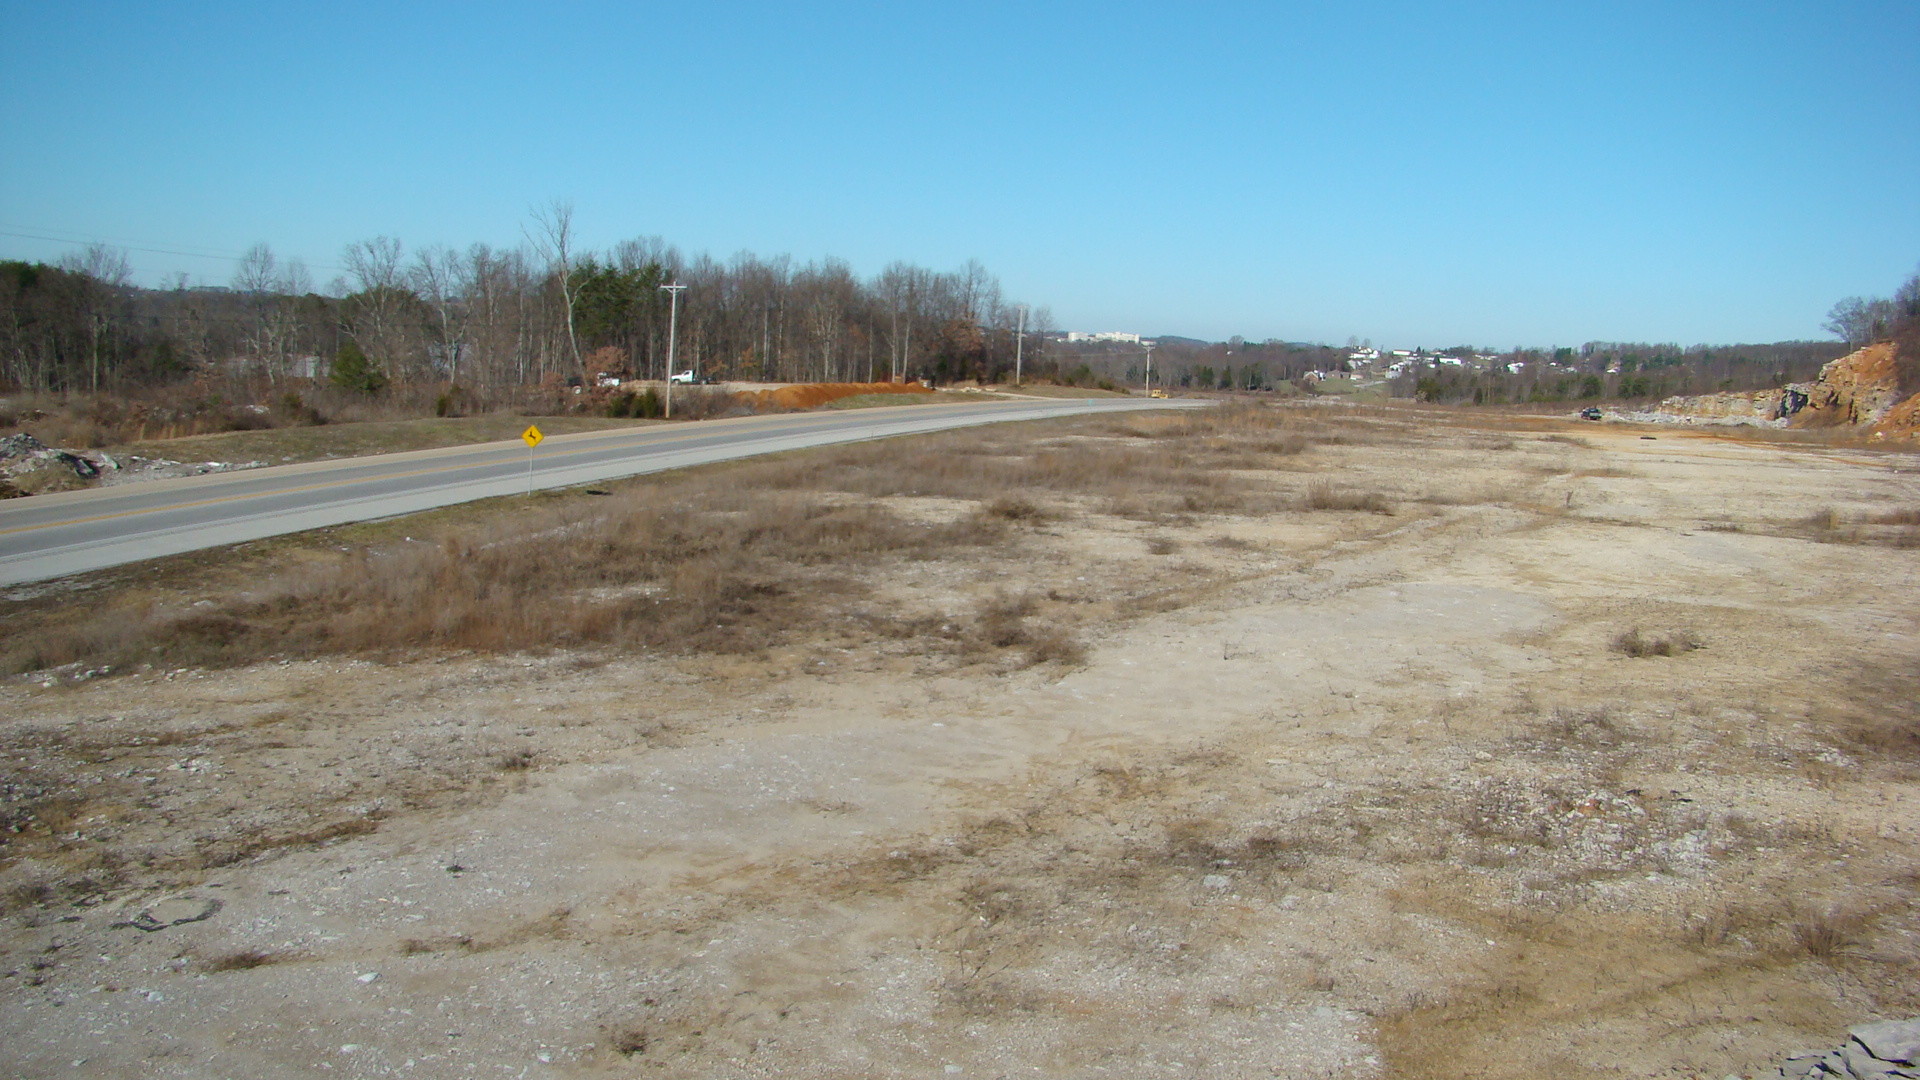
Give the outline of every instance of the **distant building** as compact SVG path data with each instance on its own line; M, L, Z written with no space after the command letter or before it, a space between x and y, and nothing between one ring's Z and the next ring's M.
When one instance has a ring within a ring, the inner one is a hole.
M1141 344L1141 337L1138 333L1116 332L1090 332L1068 331L1065 339L1070 343L1087 342L1109 342L1135 344Z

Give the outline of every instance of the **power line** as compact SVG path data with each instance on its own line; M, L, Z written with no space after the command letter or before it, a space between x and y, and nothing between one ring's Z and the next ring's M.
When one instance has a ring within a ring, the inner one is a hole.
M73 244L101 244L133 251L233 262L239 261L245 255L204 250L195 251L174 247L161 247L140 243L75 233L63 236L46 234L62 230L25 231L34 227L6 225L0 227L0 236ZM345 273L349 269L333 264L311 263L308 267Z

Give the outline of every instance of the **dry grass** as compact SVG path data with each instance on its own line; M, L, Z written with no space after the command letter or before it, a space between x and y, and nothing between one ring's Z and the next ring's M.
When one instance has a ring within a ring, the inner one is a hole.
M1865 919L1857 914L1818 909L1805 911L1787 926L1792 942L1800 953L1817 960L1826 961L1831 960L1856 943L1866 923Z
M1364 512L1388 515L1393 513L1392 504L1382 495L1376 492L1360 492L1344 490L1327 481L1318 481L1311 485L1301 501L1302 508L1317 511L1341 511Z
M1855 515L1846 514L1836 508L1826 507L1789 525L1785 532L1821 543L1880 546L1903 549L1920 548L1920 508L1907 507Z
M1663 634L1649 634L1636 627L1617 635L1612 642L1613 649L1630 657L1639 658L1658 656L1665 657L1680 655L1703 647L1702 643L1690 633L1679 631Z
M224 954L205 963L205 970L212 973L251 970L261 967L304 960L306 955L298 952L286 951L242 950Z
M433 650L504 652L587 647L678 652L755 653L795 638L902 636L976 660L981 640L1041 662L1078 662L1071 626L1055 618L1053 633L1009 637L1005 615L982 612L983 632L940 635L951 614L878 618L859 609L882 567L971 557L972 551L1020 543L1021 530L1097 504L1114 516L1146 521L1190 521L1195 515L1277 511L1284 496L1247 475L1204 467L1212 455L1280 457L1307 445L1298 420L1277 409L1241 408L1145 419L1158 446L1138 449L1080 435L1035 446L1015 434L962 433L766 459L594 489L601 496L547 495L504 503L513 513L451 515L444 526L417 518L405 537L339 544L353 529L264 545L263 561L169 586L101 591L79 600L15 603L0 611L0 669L18 673L64 666L227 666L269 658L348 654L395 658ZM974 512L929 522L900 511L894 501L918 498L970 501ZM1389 512L1378 495L1329 494L1311 506ZM1094 420L1061 431L1111 430L1112 421ZM1042 492L1064 501L1043 506Z
M182 461L266 462L280 464L495 442L517 438L529 424L537 424L547 436L648 425L654 422L587 416L524 416L516 414L494 414L485 416L366 421L227 432L151 440L132 439L112 447L112 453Z
M1049 515L1045 509L1032 501L1020 496L1000 496L990 501L983 507L983 511L988 517L1015 522L1034 522L1046 519Z

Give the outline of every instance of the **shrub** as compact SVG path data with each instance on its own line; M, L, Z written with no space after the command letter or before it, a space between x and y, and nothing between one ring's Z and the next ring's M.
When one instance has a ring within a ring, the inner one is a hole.
M1615 650L1635 658L1679 655L1702 647L1702 643L1686 632L1674 632L1664 636L1645 635L1639 628L1633 628L1619 635L1614 639L1613 646Z

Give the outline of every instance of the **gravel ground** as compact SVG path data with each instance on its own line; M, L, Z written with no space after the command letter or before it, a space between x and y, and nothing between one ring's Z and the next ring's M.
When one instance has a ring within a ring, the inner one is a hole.
M62 672L0 686L9 840L0 873L0 1071L20 1077L1554 1077L1748 1075L1864 1021L1920 1012L1920 771L1914 711L1920 548L1806 532L1808 516L1920 505L1920 459L1636 434L1596 425L1495 432L1366 416L1344 444L1321 446L1270 477L1278 484L1325 480L1387 497L1392 510L1183 515L1156 521L1062 513L975 565L917 564L885 576L884 601L906 612L1024 587L1080 604L1089 654L1080 666L935 665L878 640L731 657L459 656L398 664L294 659L229 671ZM1615 644L1630 629L1676 648L1632 657ZM1116 599L1143 581L1163 587L1158 606Z

